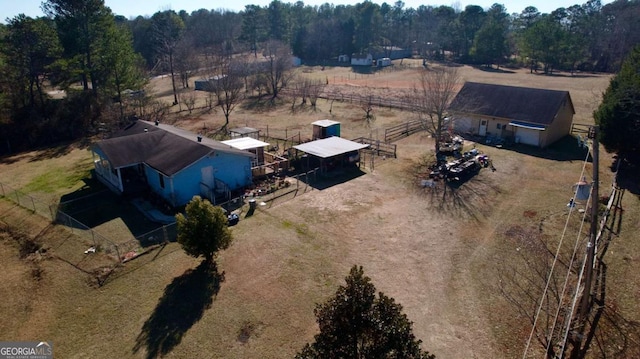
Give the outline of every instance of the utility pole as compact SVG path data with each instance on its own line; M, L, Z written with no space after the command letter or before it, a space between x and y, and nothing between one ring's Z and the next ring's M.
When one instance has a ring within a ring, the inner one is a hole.
M582 297L576 321L578 327L573 349L571 353L571 358L576 359L583 358L587 348L582 349L582 339L584 335L587 321L591 310L591 306L593 271L595 256L595 250L598 226L599 193L598 189L599 183L599 165L598 167L599 155L598 126L592 126L589 130L589 137L592 141L593 180L591 198L591 207L590 230L589 241L587 245L587 257L585 267L585 276Z

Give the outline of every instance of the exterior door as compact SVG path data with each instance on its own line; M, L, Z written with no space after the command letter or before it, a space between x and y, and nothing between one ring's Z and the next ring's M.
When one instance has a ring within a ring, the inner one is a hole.
M207 186L208 186L213 189L214 181L214 173L213 168L212 166L209 166L201 168L201 176L202 174L201 182Z
M487 128L487 120L481 120L480 123L479 130L478 132L479 136L486 136Z

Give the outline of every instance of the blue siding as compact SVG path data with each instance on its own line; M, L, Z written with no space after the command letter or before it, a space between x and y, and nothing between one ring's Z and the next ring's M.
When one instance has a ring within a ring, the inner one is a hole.
M213 155L204 157L176 174L171 178L164 176L164 188L161 188L158 171L146 165L145 170L148 182L153 191L159 194L169 202L177 206L183 205L189 202L194 195L200 195L200 183L202 179L201 169L208 166L212 166L214 170L214 177L222 181L228 185L231 190L238 189L250 185L252 180L251 173L251 158L247 156L242 156L226 153L216 152Z
M333 136L340 137L340 124L335 124L326 128L326 137L331 137Z

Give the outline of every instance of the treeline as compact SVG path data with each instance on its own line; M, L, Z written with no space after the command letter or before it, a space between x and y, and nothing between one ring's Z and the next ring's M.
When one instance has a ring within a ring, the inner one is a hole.
M42 7L47 17L34 18L19 15L7 20L7 24L0 28L0 153L9 152L75 139L91 131L97 131L104 118L122 118L125 112L121 99L126 90L142 88L146 80L143 58L133 50L131 33L125 23L118 23L111 11L102 0L67 1L63 0L50 0L43 3Z
M352 5L333 5L309 6L300 1L291 4L275 0L267 6L248 5L240 12L202 9L191 13L170 10L158 12L150 17L127 18L113 14L102 0L48 0L41 5L46 15L37 19L18 14L0 27L0 152L12 151L76 138L90 132L95 133L106 124L126 120L130 115L154 117L167 112L167 105L151 101L142 91L150 73L170 73L172 81L174 105L188 105L190 98L182 89L189 87L189 78L199 71L209 77L226 78L212 95L209 106L226 105L225 117L242 97L235 95L239 87L277 97L290 78L283 58L288 52L308 63L330 65L340 56L361 53L378 53L400 48L428 60L446 60L469 64L526 66L549 73L556 69L617 72L626 55L640 39L640 0L618 0L603 6L598 0L555 10L549 14L540 13L535 7L529 7L519 14L509 14L502 5L496 4L487 9L472 4L461 10L449 6L406 8L402 1L380 5L367 1ZM234 54L252 52L253 64L239 61ZM260 69L259 62L269 63L262 74L250 69ZM63 94L51 94L53 89L64 90Z
M499 65L509 63L524 65L539 65L548 72L554 69L614 72L618 70L624 57L640 39L640 1L618 0L603 6L599 0L592 0L580 5L557 9L549 14L539 12L535 7L528 7L520 13L509 14L504 6L496 4L487 9L471 4L462 10L447 6L406 8L403 2L377 4L367 1L352 5L334 5L308 6L302 2L288 3L274 0L267 6L248 5L239 13L223 10L199 10L191 13L171 11L184 29L180 42L185 51L200 50L214 47L223 48L229 51L259 51L261 44L268 40L279 40L290 46L293 54L310 63L320 63L333 60L342 54L377 52L394 47L412 50L416 54L427 59L442 60L446 59L467 64ZM127 21L133 34L135 50L144 56L150 69L158 64L151 35L160 12L149 18L141 16Z

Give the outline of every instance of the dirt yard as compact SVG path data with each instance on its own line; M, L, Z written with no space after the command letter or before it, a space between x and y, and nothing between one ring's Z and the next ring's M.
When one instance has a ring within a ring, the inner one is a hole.
M212 298L193 298L194 292L177 290L186 286L198 262L186 257L175 243L128 264L122 273L100 290L87 286L85 276L56 261L45 262L45 279L37 284L40 292L52 293L52 299L18 311L20 321L40 315L35 311L45 307L48 314L35 330L22 325L1 328L0 337L29 339L35 334L52 339L62 357L148 357L145 353L164 353L169 358L216 357L233 358L291 358L318 330L313 315L314 305L330 297L355 263L362 266L377 288L400 303L414 326L414 335L423 341L423 348L441 358L505 358L522 356L522 333L529 323L521 322L522 328L507 328L498 316L513 315L493 292L495 275L493 246L500 233L511 224L529 220L521 213L534 213L541 217L563 208L582 160L560 161L477 145L493 158L497 172L485 170L453 192L417 188L414 173L418 159L433 148L433 140L420 133L398 141L398 158L382 160L355 179L320 190L313 190L242 219L233 229L234 245L219 255L219 268L224 271L224 279ZM258 111L244 107L231 114L232 127L248 125L262 130L298 132L310 137L310 122L330 117L342 122L343 137L379 137L385 127L408 120L412 114L392 109L376 109L376 121L369 128L362 123L362 110L349 104L333 103L321 100L317 112L306 109L291 110L286 103L275 109ZM605 90L609 77L597 75L545 77L521 71L490 72L461 67L464 79L570 90L574 100L577 122L591 122L590 113L596 104L593 95ZM327 77L331 85L358 87L377 83L384 91L409 87L417 69L412 67L356 77L345 68L306 69L303 75ZM28 174L21 172L39 154L30 152L0 161L0 182L11 181L5 174L29 184ZM181 111L175 125L194 130L221 125L222 115L198 108L193 114ZM12 250L2 249L0 258L26 281L27 265L12 258ZM182 309L182 301L194 315L179 319L170 314L172 302ZM156 79L152 83L158 93L167 95L168 79ZM7 318L17 304L0 304L0 314ZM68 153L76 161L88 152L76 149ZM0 293L11 293L13 286L1 280ZM167 332L149 330L149 323L165 327ZM33 284L24 284L23 296ZM554 173L553 182L544 173Z

